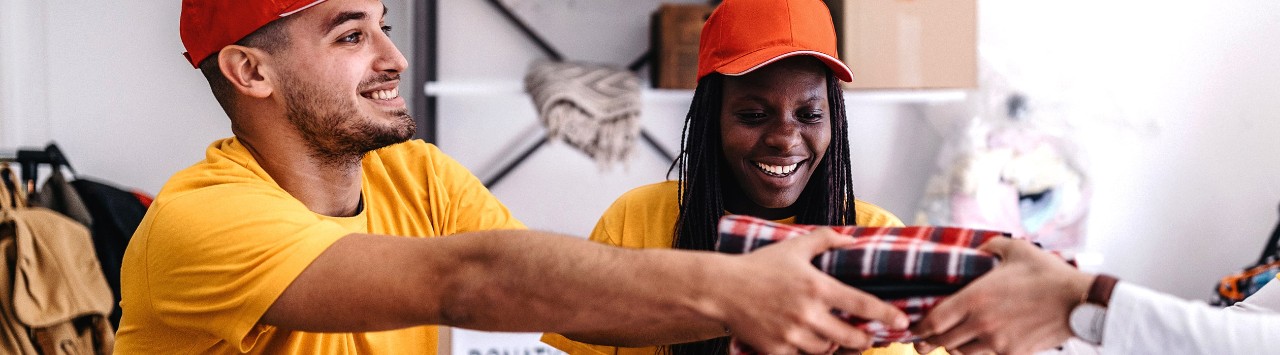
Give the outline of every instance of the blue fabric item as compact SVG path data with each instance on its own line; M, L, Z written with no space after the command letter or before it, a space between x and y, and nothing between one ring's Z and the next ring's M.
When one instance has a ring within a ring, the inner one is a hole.
M1035 234L1058 213L1059 207L1061 204L1061 195L1056 188L1050 188L1041 194L1036 198L1029 198L1029 196L1020 196L1019 201L1019 210L1023 227L1027 233Z

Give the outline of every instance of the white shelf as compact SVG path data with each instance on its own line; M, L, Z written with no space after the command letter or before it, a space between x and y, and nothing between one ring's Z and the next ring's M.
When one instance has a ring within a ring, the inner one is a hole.
M846 102L866 103L922 103L927 104L964 101L967 97L969 91L957 89L932 89L928 90L882 90L878 91L858 90L845 90L845 98Z
M933 89L929 90L845 90L845 102L870 104L919 103L929 104L934 103L956 102L965 100L968 94L968 90L952 89ZM524 95L523 83L516 81L477 81L473 82L434 82L426 83L423 88L423 93L430 96L475 95ZM654 102L667 102L687 104L692 98L694 90L676 89L662 89L646 88L641 92L645 101Z
M493 81L483 82L477 81L475 82L428 82L423 85L423 93L428 96L464 95L524 95L523 83L518 81Z

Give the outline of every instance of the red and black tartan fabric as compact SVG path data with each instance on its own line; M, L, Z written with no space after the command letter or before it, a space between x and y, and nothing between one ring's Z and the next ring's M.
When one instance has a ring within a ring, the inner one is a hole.
M872 294L903 310L913 323L922 318L925 313L945 297L993 268L997 262L994 255L975 249L992 238L1008 236L1003 232L949 227L878 227L828 226L836 232L854 237L857 241L851 248L826 252L814 259L814 265L824 272L845 283ZM782 224L747 216L731 215L721 218L717 251L724 253L743 254L773 243L807 234L819 226ZM912 342L919 339L908 331L895 331L878 322L869 322L835 311L837 315L871 334L877 346L892 342ZM734 340L730 354L755 354L749 347Z

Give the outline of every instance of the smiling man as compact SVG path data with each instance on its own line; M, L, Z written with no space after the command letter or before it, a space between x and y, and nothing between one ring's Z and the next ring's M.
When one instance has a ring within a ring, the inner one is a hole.
M378 0L183 0L180 28L189 63L200 69L229 118L234 136L211 143L203 160L173 176L158 195L130 243L122 267L122 319L115 352L130 354L250 353L435 354L438 324L493 331L614 332L636 329L732 331L739 338L770 353L822 350L836 344L853 347L867 346L868 336L830 318L832 308L905 328L906 316L892 307L828 277L809 264L814 255L848 243L827 230L743 256L664 250L628 250L526 229L470 172L433 146L410 138L416 129L396 89L407 62L386 34L383 5Z

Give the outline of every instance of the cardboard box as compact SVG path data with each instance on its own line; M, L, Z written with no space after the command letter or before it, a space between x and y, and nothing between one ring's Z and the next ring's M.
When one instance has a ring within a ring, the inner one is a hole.
M854 81L845 86L852 89L918 89L973 88L977 87L977 0L826 0L837 28L840 57L854 72Z
M703 25L714 8L710 5L698 4L676 4L664 3L653 16L651 39L651 46L655 59L651 68L651 79L653 87L673 89L696 89L696 81L699 39Z

